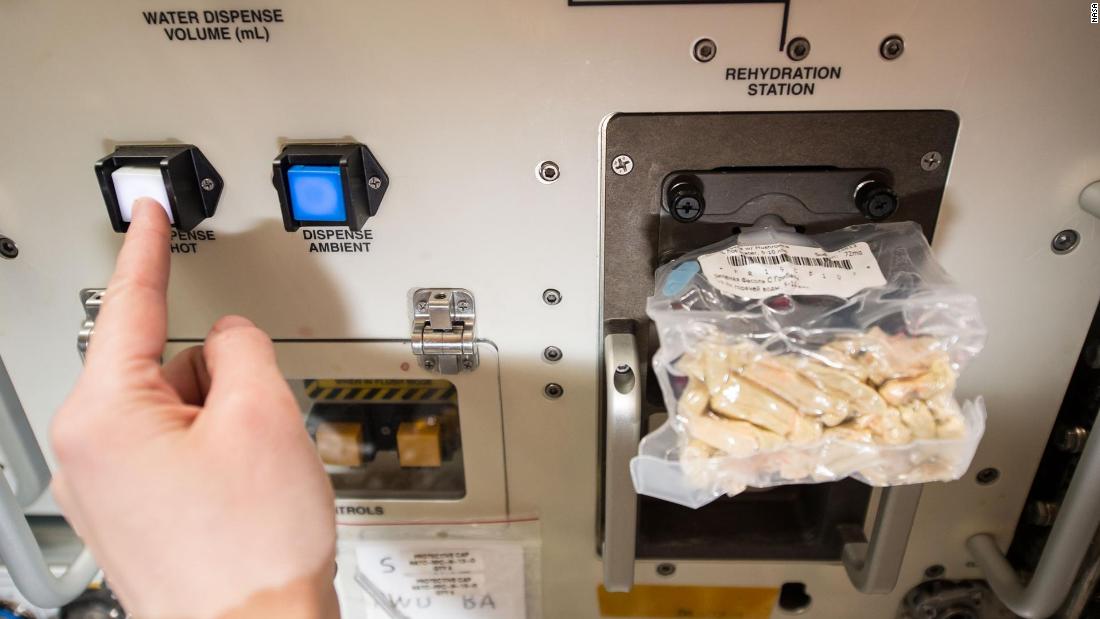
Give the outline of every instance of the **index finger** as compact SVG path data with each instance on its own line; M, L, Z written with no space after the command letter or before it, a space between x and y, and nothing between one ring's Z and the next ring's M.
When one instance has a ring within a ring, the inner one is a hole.
M165 211L156 201L149 198L139 198L132 209L132 219L99 312L87 356L87 365L107 364L117 367L119 363L150 362L159 365L166 339L167 321L167 287L169 275L169 222Z

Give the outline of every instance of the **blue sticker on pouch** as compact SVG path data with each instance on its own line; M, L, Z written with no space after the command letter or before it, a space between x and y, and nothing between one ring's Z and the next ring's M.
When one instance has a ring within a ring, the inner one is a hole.
M701 267L697 261L691 260L680 265L674 269L669 274L666 279L662 291L663 296L672 296L680 293L700 271Z

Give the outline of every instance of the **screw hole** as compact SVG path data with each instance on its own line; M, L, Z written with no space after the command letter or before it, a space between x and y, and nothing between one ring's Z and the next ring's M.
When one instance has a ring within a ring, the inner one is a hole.
M18 256L19 252L18 246L16 244L13 240L7 237L0 236L0 256L7 259L13 259Z
M1051 242L1051 248L1054 253L1059 254L1065 254L1074 250L1078 245L1080 241L1080 235L1076 230L1070 229L1064 229L1054 236Z
M881 57L886 60L895 60L903 54L905 48L904 41L899 35L890 35L883 40L879 49Z
M925 578L930 579L937 579L942 577L945 573L945 567L940 564L935 564L928 567L924 570L924 574Z
M787 46L787 54L790 59L797 62L805 59L809 55L811 47L810 43L805 37L798 37L790 41Z
M998 480L1000 473L998 469L991 467L979 471L976 476L976 481L981 485L988 485L992 484Z
M714 41L708 38L703 38L698 40L693 44L692 55L697 62L705 63L713 60L716 55L716 45Z
M537 171L539 179L543 182L548 183L556 181L560 175L559 165L552 161L544 161L539 164Z
M667 577L673 575L676 571L676 567L674 563L661 563L656 566L656 573L661 576Z
M781 609L789 613L796 614L805 612L810 606L812 602L812 597L808 594L805 583L800 582L788 582L781 586L778 604Z

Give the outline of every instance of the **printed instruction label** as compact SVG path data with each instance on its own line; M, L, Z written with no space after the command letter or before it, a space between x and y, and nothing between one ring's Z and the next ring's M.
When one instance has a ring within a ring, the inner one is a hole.
M867 243L859 242L830 253L818 248L777 243L758 245L737 245L698 258L704 277L724 294L749 299L761 299L780 294L801 295L827 295L847 298L866 288L885 285L886 281L878 264Z
M256 42L265 43L270 42L274 28L285 22L282 8L259 8L254 9L176 10L142 10L141 15L145 24L161 30L166 40L173 42L204 42L221 41L243 43Z
M526 598L523 548L520 544L505 542L433 541L373 541L357 548L358 578L367 580L360 583L368 600L380 610L388 607L412 619L521 619L526 616Z
M201 230L183 231L173 228L171 232L170 254L197 254L204 244L217 240L214 230Z
M840 80L842 73L842 66L814 66L796 67L789 66L727 67L724 80L744 83L746 87L746 94L750 96L807 96L815 94L817 83L824 81Z
M359 230L353 230L330 228L304 228L299 231L303 240L308 241L308 253L369 253L371 243L373 239L373 233L371 229Z

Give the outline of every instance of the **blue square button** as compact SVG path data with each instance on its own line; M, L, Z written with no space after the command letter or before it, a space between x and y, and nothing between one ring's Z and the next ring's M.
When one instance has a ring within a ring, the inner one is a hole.
M294 165L289 168L287 175L290 195L289 199L294 218L303 222L344 222L347 218L341 176L341 168L337 166L322 166Z

